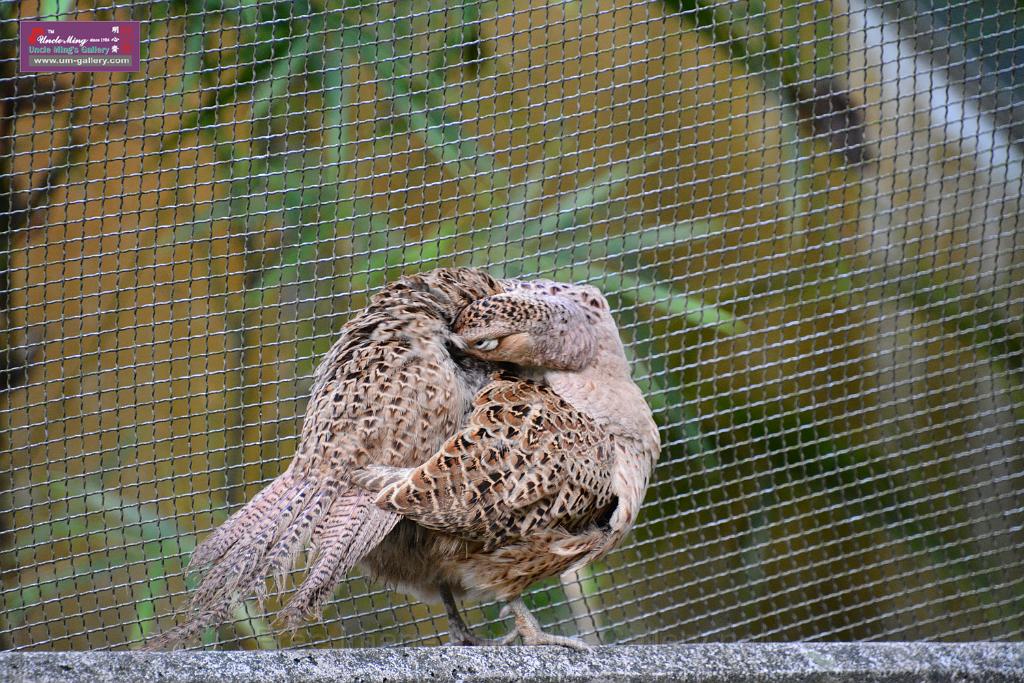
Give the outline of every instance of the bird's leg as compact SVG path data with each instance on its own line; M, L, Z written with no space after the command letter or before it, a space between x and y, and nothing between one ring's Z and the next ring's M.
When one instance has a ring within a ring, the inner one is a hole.
M588 651L592 648L580 639L560 636L549 634L543 631L539 623L526 606L521 597L509 601L508 605L515 617L516 628L511 635L517 631L522 637L525 645L554 645L582 651Z
M439 590L447 615L449 623L449 631L452 645L473 646L491 646L508 644L516 634L515 629L509 634L498 640L490 640L475 636L464 622L459 611L450 588L447 584L441 584Z

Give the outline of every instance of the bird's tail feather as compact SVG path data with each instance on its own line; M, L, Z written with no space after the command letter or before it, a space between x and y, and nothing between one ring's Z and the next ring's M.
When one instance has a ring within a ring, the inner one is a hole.
M280 500L296 490L295 479L290 469L288 470L259 492L244 506L232 515L201 543L194 549L186 570L188 574L203 573L223 557L226 551L239 540L239 535L245 532L240 526L253 521L254 511L266 509L276 509Z
M307 575L300 588L281 612L280 617L289 629L296 629L304 620L318 615L325 600L348 571L386 536L400 519L398 515L378 508L374 503L375 496L359 489L352 489L334 500L328 512L319 522L311 537L311 550Z
M266 577L275 577L279 588L306 544L313 541L319 552L312 565L309 576L296 597L312 594L310 589L315 589L316 600L306 602L314 611L350 568L378 542L395 523L383 524L380 517L389 514L375 507L370 496L360 490L340 491L338 482L297 476L290 470L280 476L231 517L194 551L188 570L203 573L203 578L192 598L188 617L184 623L159 635L146 644L147 650L171 649L194 640L207 628L224 622L238 603L254 594L261 603L266 595ZM325 574L329 561L335 570Z

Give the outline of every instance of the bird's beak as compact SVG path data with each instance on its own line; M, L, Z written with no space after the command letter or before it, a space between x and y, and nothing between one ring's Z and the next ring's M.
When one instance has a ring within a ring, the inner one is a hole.
M452 342L459 350L464 351L468 350L469 345L463 337L457 334L453 334L451 337Z

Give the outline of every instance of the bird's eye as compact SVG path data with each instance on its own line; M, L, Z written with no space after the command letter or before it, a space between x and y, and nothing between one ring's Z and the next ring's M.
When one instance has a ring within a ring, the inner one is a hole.
M497 339L486 339L477 342L473 344L473 347L479 350L486 351L490 351L496 349L499 343Z

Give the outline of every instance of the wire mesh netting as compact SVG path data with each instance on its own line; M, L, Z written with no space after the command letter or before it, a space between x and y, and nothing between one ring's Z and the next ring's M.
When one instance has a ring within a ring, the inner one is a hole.
M662 434L664 449L638 525L624 547L571 577L540 583L527 597L542 623L556 631L607 643L709 640L1020 639L1024 628L1024 374L1024 242L1018 235L1024 154L1020 145L1024 24L1015 2L895 2L787 0L397 0L390 2L192 0L122 2L0 2L0 271L0 398L2 565L1 644L8 648L71 649L126 647L172 624L188 603L184 565L196 542L288 465L318 358L373 291L400 275L444 265L479 265L493 273L591 282L606 291ZM272 621L284 595L245 604L204 643L223 647L443 643L448 625L441 611L352 575L318 621L288 637ZM142 69L134 73L18 73L17 19L138 20L142 28ZM468 618L481 633L499 633L499 605L469 603Z

